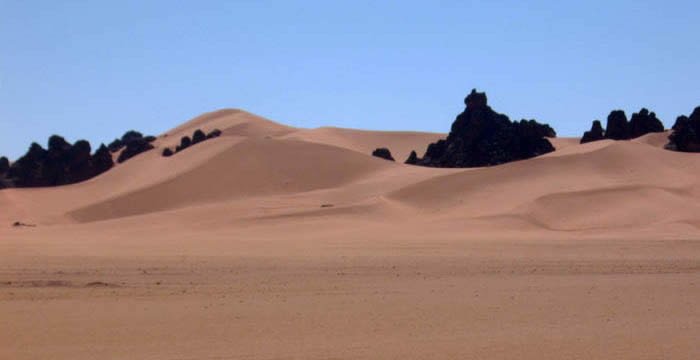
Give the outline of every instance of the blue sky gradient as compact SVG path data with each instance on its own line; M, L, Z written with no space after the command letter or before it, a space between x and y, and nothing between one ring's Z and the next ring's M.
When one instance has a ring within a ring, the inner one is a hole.
M598 1L576 2L544 1L424 1L18 1L0 0L0 154L16 160L34 140L45 146L48 137L56 132L70 141L87 138L95 147L133 129L157 135L203 112L230 107L241 108L285 124L302 127L332 126L386 130L413 130L447 132L456 115L464 109L463 99L473 87L488 93L490 106L514 119L532 118L551 124L561 136L580 136L595 118L603 120L612 109L624 109L629 116L644 106L655 112L669 128L679 114L689 114L700 102L700 1Z

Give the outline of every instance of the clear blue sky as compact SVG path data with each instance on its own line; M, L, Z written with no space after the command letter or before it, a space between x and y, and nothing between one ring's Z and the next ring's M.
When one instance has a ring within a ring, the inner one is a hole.
M551 124L561 136L579 136L595 118L604 120L611 109L624 109L628 115L644 106L657 113L668 128L679 114L689 114L700 101L700 1L482 1L22 1L0 0L0 153L16 160L34 140L46 146L47 137L56 132L71 141L83 138L98 146L131 129L157 135L203 112L229 107L241 108L283 123L301 127L336 126L368 129L446 131L457 114L463 110L463 97L474 87L487 92L492 108L515 119L532 118Z

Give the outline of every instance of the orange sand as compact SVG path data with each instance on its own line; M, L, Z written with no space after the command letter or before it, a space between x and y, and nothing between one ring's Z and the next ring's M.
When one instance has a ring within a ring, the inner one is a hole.
M0 190L0 359L633 359L699 359L700 350L700 155L662 150L668 134L653 134L631 141L602 141L581 145L573 138L552 139L556 152L537 158L489 168L467 169L432 169L401 164L413 148L422 156L427 144L445 135L432 133L367 131L335 128L301 129L288 127L240 110L223 110L202 115L158 137L153 151L142 154L87 182L56 188ZM196 129L221 129L224 134L165 159L159 153ZM374 147L389 147L398 164L369 156ZM10 227L15 220L38 225L34 227Z

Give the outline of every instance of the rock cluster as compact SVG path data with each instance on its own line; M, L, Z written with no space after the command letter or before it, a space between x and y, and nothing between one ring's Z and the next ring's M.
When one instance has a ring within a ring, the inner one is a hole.
M639 137L652 132L663 132L664 128L663 124L656 116L655 112L649 112L646 108L642 108L639 113L633 113L632 118L628 122L625 112L621 110L614 110L608 116L606 129L604 132L599 120L595 120L592 125L591 130L585 132L579 143L585 143L604 139L619 140L627 140Z
M167 148L164 149L162 155L165 157L169 157L191 146L209 139L217 137L221 135L221 131L219 129L215 129L205 135L205 133L200 129L196 129L191 137L187 136L182 137L179 145L177 145L174 153L171 149Z
M110 152L116 152L123 149L116 162L121 163L143 152L153 149L155 147L151 144L156 138L153 136L143 136L139 131L129 130L120 139L116 139L109 144L108 148Z
M378 157L386 160L395 161L395 160L392 156L388 148L377 148L372 152L372 156Z
M669 142L666 146L667 149L676 151L687 152L700 152L700 106L695 108L690 117L685 116L683 115L678 117L672 129L673 131L669 137Z
M92 155L90 143L82 139L72 144L68 143L62 136L54 135L49 138L47 150L37 143L32 143L26 154L10 165L6 158L0 159L0 183L6 187L30 187L63 185L75 183L89 179L110 169L113 165L111 154L104 144Z
M465 100L466 109L456 118L446 139L430 144L424 156L420 159L413 151L405 163L434 167L476 167L502 164L512 161L526 159L554 151L554 147L545 137L555 137L556 133L549 125L538 123L534 120L524 120L513 122L505 115L497 113L488 106L486 93L479 93L474 88Z

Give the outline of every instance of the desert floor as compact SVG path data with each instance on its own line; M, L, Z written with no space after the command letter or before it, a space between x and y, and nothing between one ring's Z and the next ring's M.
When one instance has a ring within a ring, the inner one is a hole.
M427 145L444 134L365 131L333 128L295 129L237 110L224 110L200 116L158 137L155 150L142 154L87 182L55 188L0 190L0 359L699 359L700 350L700 157L662 150L667 132L622 142L603 141L581 145L573 138L552 139L556 152L533 159L480 169L431 169L401 164L413 148L421 155ZM223 130L223 136L201 143L169 158L159 156L163 146L172 146L196 128ZM377 146L389 147L398 164L367 155ZM16 220L37 226L11 227Z

